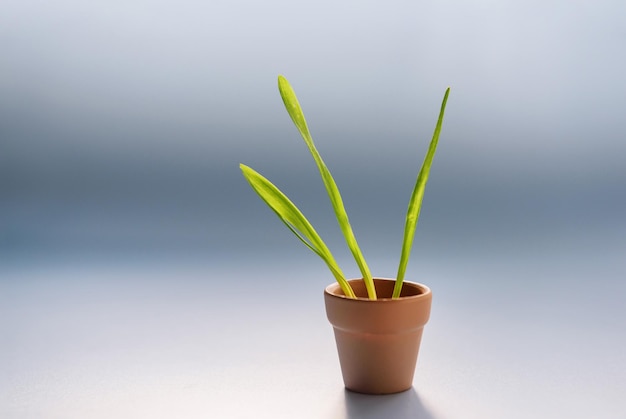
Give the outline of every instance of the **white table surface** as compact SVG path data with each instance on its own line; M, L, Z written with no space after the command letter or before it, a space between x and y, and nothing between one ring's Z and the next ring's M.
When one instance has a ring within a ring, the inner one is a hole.
M585 259L570 260L566 254L495 260L422 263L422 273L434 293L433 313L425 332L412 391L390 396L366 396L344 391L331 328L325 317L321 292L329 277L320 263L312 258L276 273L276 267L215 261L202 264L65 264L43 264L2 269L0 283L0 417L8 419L65 418L434 418L626 418L626 312L623 249Z

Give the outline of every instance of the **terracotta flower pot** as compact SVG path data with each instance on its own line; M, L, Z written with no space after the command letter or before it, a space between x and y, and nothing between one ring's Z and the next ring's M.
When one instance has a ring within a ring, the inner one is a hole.
M363 281L359 279L349 281L358 299L353 299L346 297L337 283L327 286L324 293L327 316L334 329L337 348L345 387L356 392L370 394L385 394L401 392L411 388L423 329L429 318L432 298L431 290L423 285L404 281L400 299L391 299L395 280L375 278L374 281L378 300L369 300Z

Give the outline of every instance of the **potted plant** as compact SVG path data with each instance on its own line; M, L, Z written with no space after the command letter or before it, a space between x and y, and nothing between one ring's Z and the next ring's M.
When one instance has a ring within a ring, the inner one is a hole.
M324 294L327 316L333 326L345 387L350 390L370 394L385 394L403 391L411 387L423 329L429 318L432 294L428 286L403 280L406 270L426 184L438 141L450 88L446 90L433 136L410 199L405 224L400 261L396 279L373 278L355 238L337 186L315 146L302 111L294 91L285 77L278 76L279 91L287 111L309 149L317 165L347 244L362 274L362 278L347 280L327 246L300 210L272 183L250 167L240 164L244 177L259 196L300 240L326 263L336 281L324 289Z

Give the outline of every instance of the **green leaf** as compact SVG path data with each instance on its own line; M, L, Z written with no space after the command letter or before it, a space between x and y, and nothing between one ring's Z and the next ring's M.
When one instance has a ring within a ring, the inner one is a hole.
M254 190L260 197L276 214L291 231L311 250L322 258L333 274L347 297L355 298L355 294L340 269L330 251L313 227L301 212L289 199L289 198L267 179L253 169L241 163L240 165L243 175Z
M414 236L420 212L426 184L428 180L430 169L435 153L439 138L450 88L447 88L443 100L438 120L426 155L422 166L417 178L416 182L409 204L406 217L403 242L399 266L393 293L393 298L398 298L400 295L413 241Z
M278 87L286 109L309 149L316 163L330 199L332 205L337 219L348 246L362 274L368 294L369 299L376 300L376 293L373 280L369 269L361 252L353 232L337 186L330 172L323 161L315 146L311 136L303 113L294 91L285 77L279 75L278 80Z

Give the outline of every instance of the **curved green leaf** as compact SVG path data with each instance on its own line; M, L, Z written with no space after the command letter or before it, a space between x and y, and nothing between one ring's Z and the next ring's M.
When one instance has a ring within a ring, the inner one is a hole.
M440 112L430 145L419 173L416 182L409 204L406 217L403 242L399 266L392 298L398 298L400 295L413 241L414 236L420 212L426 184L428 180L430 168L434 157L439 138L450 88L447 87L442 103Z
M361 252L353 232L337 186L330 172L323 161L315 146L298 100L293 89L285 77L279 75L278 80L278 87L286 109L295 125L308 147L316 163L327 191L337 219L348 246L362 274L368 294L369 299L376 300L376 293L373 280L369 269Z
M347 297L355 298L355 294L340 269L330 251L313 227L301 212L289 199L289 198L267 179L253 169L243 164L240 165L243 175L254 190L260 197L276 214L291 231L311 250L322 258L333 274Z

